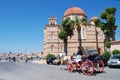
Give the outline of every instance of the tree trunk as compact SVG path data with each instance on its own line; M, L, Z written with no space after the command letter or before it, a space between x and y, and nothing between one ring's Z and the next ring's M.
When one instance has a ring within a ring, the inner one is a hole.
M67 57L68 54L67 51L67 39L65 39L64 42L64 51Z
M81 34L81 27L79 26L77 27L78 37L79 45L80 49L82 49L82 45Z
M116 40L115 39L115 37L114 26L112 26L112 41Z

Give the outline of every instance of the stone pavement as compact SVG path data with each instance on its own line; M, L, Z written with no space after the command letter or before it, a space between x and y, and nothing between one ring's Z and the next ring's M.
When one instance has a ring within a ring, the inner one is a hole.
M91 76L86 76L81 73L76 72L72 73L67 72L66 70L61 70L61 68L60 70L61 66L50 65L44 64L28 63L22 62L16 63L18 62L0 62L0 80L120 80L120 69L113 69L115 68L110 69L107 67L105 68L105 72L103 73L96 73ZM63 66L61 67L66 67L64 66Z

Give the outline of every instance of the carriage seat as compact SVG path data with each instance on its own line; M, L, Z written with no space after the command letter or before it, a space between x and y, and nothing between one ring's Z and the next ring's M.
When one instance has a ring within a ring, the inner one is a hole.
M82 56L81 55L77 55L75 56L71 56L71 61L72 63L82 61Z

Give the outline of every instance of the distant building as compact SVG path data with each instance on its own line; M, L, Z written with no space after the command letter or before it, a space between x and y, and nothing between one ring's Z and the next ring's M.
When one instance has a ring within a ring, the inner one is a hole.
M116 40L118 41L113 41L111 42L111 46L110 50L112 51L118 49L116 50L120 50L120 40Z
M57 17L53 18L49 17L48 20L48 24L45 26L44 31L44 53L45 55L49 53L51 53L55 55L59 55L57 54L62 53L64 54L64 46L63 41L59 39L57 35L60 30L61 25L57 24ZM96 34L95 30L94 21L96 18L97 17L92 17L90 21L93 26L83 26L82 24L81 29L81 33L82 43L82 47L85 48L89 47L96 48L96 38L95 34ZM75 17L76 16L81 19L82 18L87 18L87 16L84 11L80 8L76 7L71 7L73 8L70 8L67 10L66 11L64 14L63 19L67 18L65 17L70 17L70 19L74 19ZM78 39L78 35L76 29L74 30L74 34L72 38L70 39L69 37L68 44L68 55L70 55L77 52L77 47L79 46ZM97 28L98 34L98 46L99 48L101 53L104 52L104 36L102 30L99 28Z

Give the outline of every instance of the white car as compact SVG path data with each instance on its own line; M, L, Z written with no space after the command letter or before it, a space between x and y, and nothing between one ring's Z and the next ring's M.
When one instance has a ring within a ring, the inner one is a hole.
M120 67L120 54L117 54L115 55L108 60L107 64L109 68L114 67Z

